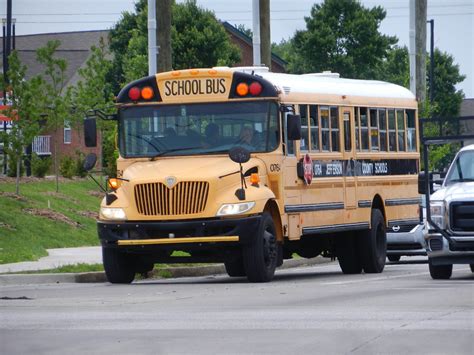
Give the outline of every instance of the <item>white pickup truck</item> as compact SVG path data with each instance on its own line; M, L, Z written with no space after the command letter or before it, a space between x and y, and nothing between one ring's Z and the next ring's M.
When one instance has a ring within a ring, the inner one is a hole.
M433 279L449 279L452 274L453 264L469 264L472 272L474 272L474 145L469 145L460 150L451 164L441 188L428 197L429 201L429 212L425 228L425 239L427 243L427 250L430 274ZM420 179L420 192L426 192L426 185L424 179Z

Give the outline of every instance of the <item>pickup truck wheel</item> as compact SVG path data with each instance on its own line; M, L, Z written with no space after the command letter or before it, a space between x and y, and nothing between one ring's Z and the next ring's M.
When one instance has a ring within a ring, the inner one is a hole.
M401 256L399 255L388 255L387 257L389 261L394 262L396 262L400 260L401 258Z
M474 264L470 264L470 268L473 273L474 273Z
M238 258L233 260L227 261L224 263L227 274L231 277L239 277L246 276L244 265L242 257L238 257Z
M102 247L103 262L104 268L107 279L110 283L129 284L134 280L135 276L135 261L133 256L124 253L119 250L112 248L106 248Z
M244 247L243 254L243 258L245 270L247 277L250 282L267 282L273 279L274 274L278 259L278 248L276 238L276 232L272 217L268 212L263 213L261 223L254 242Z
M450 279L450 278L452 274L453 265L452 264L446 265L433 265L431 260L429 258L429 268L430 274L433 279Z
M336 253L339 264L341 269L344 274L360 274L362 271L362 266L357 250L356 239L354 234L349 234L342 236L338 236L336 240Z
M373 209L371 216L371 229L368 230L361 233L359 242L362 265L365 273L381 273L384 269L386 257L386 249L387 247L385 225L383 215L379 209Z

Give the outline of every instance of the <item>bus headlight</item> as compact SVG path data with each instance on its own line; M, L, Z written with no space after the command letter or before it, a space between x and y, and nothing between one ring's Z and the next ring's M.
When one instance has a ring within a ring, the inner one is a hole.
M431 219L433 223L441 229L445 229L446 225L445 211L445 207L444 202L440 201L438 202L431 202L430 205Z
M101 218L112 220L126 220L126 216L125 211L121 208L117 208L101 207L100 210L100 214Z
M219 216L223 216L241 214L246 212L250 210L255 206L255 202L251 201L253 202L249 202L230 204L223 204L218 211L216 215Z

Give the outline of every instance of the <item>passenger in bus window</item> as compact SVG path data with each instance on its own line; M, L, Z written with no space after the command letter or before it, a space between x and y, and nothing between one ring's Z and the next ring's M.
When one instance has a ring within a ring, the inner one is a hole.
M239 144L242 144L253 145L253 134L254 132L252 128L247 126L245 126L241 129L238 141Z
M206 137L204 146L208 148L209 147L214 147L219 145L220 138L219 135L219 129L218 125L214 123L211 123L207 125L205 129L205 133Z

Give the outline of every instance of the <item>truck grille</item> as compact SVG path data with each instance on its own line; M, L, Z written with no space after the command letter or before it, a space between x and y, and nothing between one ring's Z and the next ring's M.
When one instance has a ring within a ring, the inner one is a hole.
M452 202L450 206L450 222L451 230L455 232L474 232L474 202Z
M136 203L139 214L150 216L163 216L187 214L196 214L202 212L206 206L209 190L209 182L180 182L171 189L162 183L154 183L140 184L136 185L134 190Z

